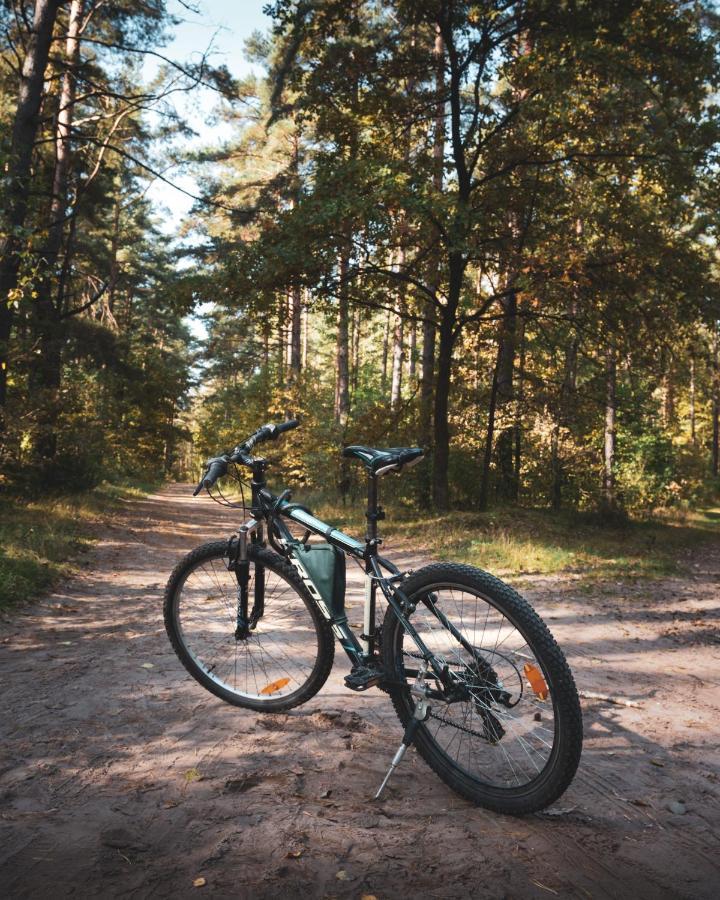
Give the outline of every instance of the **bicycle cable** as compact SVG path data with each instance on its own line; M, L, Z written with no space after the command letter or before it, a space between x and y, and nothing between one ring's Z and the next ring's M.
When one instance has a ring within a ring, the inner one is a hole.
M241 502L239 503L233 501L223 493L221 488L216 484L212 486L216 490L219 497L212 494L210 488L206 488L206 492L211 499L217 504L228 508L237 509L242 508L244 517L247 515L247 508L244 489L250 485L237 475L237 467L234 467L233 473L231 477L239 485L241 496Z

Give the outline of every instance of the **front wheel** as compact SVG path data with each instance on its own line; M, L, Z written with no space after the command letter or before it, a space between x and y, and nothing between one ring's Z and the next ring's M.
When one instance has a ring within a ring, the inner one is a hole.
M441 666L447 666L449 690L430 671L424 685L431 690L430 716L416 731L415 742L418 752L443 781L462 796L496 812L522 814L537 811L557 800L569 785L578 766L582 744L582 724L579 700L570 668L546 625L523 598L507 585L487 573L467 565L437 564L421 569L402 584L402 591L416 608L408 620ZM422 659L414 641L389 606L383 627L383 654L392 702L404 727L408 724L416 704L409 690L421 671Z
M170 640L180 660L191 675L207 690L229 703L259 711L277 712L298 706L316 694L326 681L333 664L334 642L331 630L302 583L289 564L275 553L253 545L249 547L248 613L254 613L252 627L239 627L239 580L235 570L229 568L228 541L215 541L199 547L183 559L174 570L167 585L164 603L165 626Z

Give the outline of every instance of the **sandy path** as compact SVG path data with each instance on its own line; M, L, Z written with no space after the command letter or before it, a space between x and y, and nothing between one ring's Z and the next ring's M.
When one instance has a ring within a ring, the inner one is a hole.
M200 542L230 532L234 517L205 501L192 501L186 488L174 485L143 501L129 503L87 558L85 573L57 593L0 626L0 895L7 897L235 897L458 897L717 897L720 883L720 633L718 629L720 546L701 548L688 563L691 575L654 582L610 582L590 589L571 579L536 579L528 593L567 651L580 689L625 697L641 704L632 708L584 701L586 744L579 777L557 806L545 814L515 820L483 811L454 796L411 752L381 804L369 803L401 735L386 697L376 690L358 696L341 687L345 661L339 656L331 680L314 700L289 715L266 717L228 707L193 682L175 659L163 632L160 597L168 573L179 556ZM678 816L667 806L681 800L687 811ZM352 603L359 603L359 581L353 580ZM409 566L418 560L385 550Z

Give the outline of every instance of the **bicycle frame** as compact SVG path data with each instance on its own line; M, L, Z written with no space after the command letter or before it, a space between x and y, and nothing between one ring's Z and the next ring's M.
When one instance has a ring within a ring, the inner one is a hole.
M368 482L367 535L363 543L280 496L276 497L267 490L264 475L265 461L257 459L253 468L251 518L241 525L238 531L237 565L244 569L245 573L238 573L239 593L238 628L252 626L262 614L264 601L262 579L255 579L255 602L252 613L248 616L247 576L248 562L247 544L249 539L253 542L264 543L263 520L274 521L282 544L287 545L294 539L281 517L295 522L313 534L323 537L328 543L365 564L365 593L363 629L359 640L349 624L345 612L337 616L328 609L311 577L300 561L291 555L290 559L324 618L329 622L338 641L354 666L366 666L375 660L377 647L376 604L378 586L416 646L424 661L444 686L449 687L451 680L447 665L441 664L429 649L406 616L414 610L414 605L396 585L407 577L410 572L402 572L393 564L378 554L377 522L385 516L377 501L377 478L370 475ZM433 602L429 606L438 619L466 644L465 640Z

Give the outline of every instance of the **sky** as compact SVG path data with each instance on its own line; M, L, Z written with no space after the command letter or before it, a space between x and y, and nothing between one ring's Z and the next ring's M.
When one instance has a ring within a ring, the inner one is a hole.
M215 65L225 64L235 77L244 77L252 71L252 67L243 57L244 41L256 30L266 31L272 21L261 12L269 0L190 0L186 5L199 8L200 15L193 14L178 0L168 0L167 11L183 20L174 30L173 40L161 50L164 55L179 63L197 61L208 48L212 48L210 62ZM216 103L214 94L210 90L197 89L190 100L177 100L178 107L200 136L183 146L204 146L221 141L226 136L220 126L207 125L206 116ZM147 195L153 203L163 231L171 238L192 206L193 200L167 184L157 180L151 185ZM169 170L165 177L192 193L198 193L197 185L191 175ZM144 76L150 77L158 63L148 59Z

